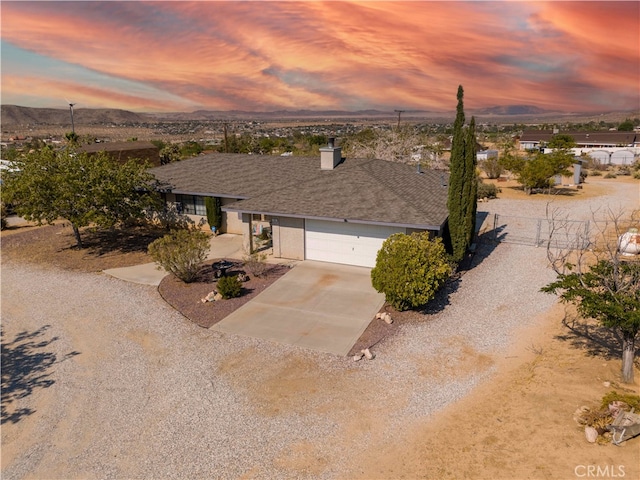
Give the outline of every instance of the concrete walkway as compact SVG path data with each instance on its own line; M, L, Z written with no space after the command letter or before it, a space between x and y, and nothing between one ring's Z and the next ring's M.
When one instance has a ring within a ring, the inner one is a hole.
M211 328L218 331L260 338L339 355L347 355L350 350L384 303L384 295L376 292L371 285L369 268L310 261L300 263L256 297Z
M128 267L109 269L103 271L104 273L117 278L134 283L157 286L167 274L165 270L157 268L157 264L153 263L149 263ZM211 237L210 244L210 249L206 259L224 258L242 259L244 254L242 244L242 235L222 234L215 237Z

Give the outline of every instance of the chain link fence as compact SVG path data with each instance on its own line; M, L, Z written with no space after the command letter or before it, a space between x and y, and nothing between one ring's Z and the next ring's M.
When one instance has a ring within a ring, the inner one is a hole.
M491 240L499 242L529 245L539 247L548 245L554 248L587 248L590 241L590 221L563 220L557 220L542 218L514 216L494 214L493 216L486 219L485 235Z

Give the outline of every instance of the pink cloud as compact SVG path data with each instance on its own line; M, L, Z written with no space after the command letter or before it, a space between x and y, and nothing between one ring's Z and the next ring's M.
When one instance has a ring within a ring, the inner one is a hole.
M75 2L64 4L57 2L3 3L2 39L14 45L97 72L105 76L135 81L183 99L183 105L201 105L205 108L266 110L280 108L416 108L452 110L458 83L464 85L469 108L515 103L586 111L613 102L620 106L633 101L638 88L638 3L560 2L537 3L519 2L295 2ZM147 106L149 101L123 91L117 101L112 88L91 88L104 99ZM614 26L617 40L609 39ZM45 86L47 74L39 82Z

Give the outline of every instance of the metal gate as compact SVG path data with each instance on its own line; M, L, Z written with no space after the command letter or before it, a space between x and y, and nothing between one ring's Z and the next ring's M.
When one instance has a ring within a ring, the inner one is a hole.
M494 214L492 227L488 237L499 242L511 243L536 246L537 247L550 245L555 248L586 248L589 244L589 234L590 222L564 219L560 220L502 215Z

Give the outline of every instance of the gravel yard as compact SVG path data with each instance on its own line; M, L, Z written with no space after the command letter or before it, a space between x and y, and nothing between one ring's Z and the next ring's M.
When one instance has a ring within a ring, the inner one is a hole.
M97 273L72 272L2 259L3 361L6 349L24 346L23 382L11 385L11 403L3 402L2 431L2 475L3 479L40 478L260 478L343 479L355 454L364 454L375 445L394 442L417 420L431 416L461 398L493 374L522 329L534 327L557 301L553 296L540 293L539 288L556 277L546 264L545 249L522 245L481 243L474 261L475 267L466 272L444 301L421 321L402 325L397 334L375 347L376 359L358 361L249 338L223 335L194 325L165 303L154 287L131 284ZM596 205L639 207L639 182L628 182L604 196L582 201L558 199L553 203L571 210L571 217L585 219ZM534 198L523 200L496 200L478 205L479 211L509 215L543 216L547 203ZM54 356L54 360L39 372L36 367Z

